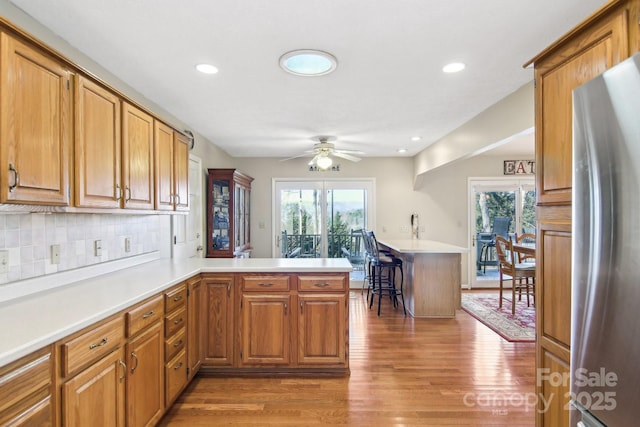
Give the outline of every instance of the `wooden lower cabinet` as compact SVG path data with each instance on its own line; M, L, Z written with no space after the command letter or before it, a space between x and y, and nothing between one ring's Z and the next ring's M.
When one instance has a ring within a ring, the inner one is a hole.
M52 395L53 371L52 352L49 346L0 369L0 426L54 426Z
M298 299L299 311L298 315L297 354L297 364L302 365L327 365L344 366L347 361L347 338L346 334L348 330L346 324L348 320L346 316L348 300L344 294L299 294Z
M272 294L243 294L240 306L240 366L254 366L291 365L291 354L292 326L291 303L292 296L288 295Z
M124 348L120 347L97 362L91 365L80 373L62 385L62 424L66 427L105 426L125 426L125 388L127 368L124 362Z
M200 276L199 275L187 281L187 314L188 318L187 325L187 353L188 379L191 380L199 369L201 365L203 356L203 345L202 332L204 328L200 321L203 319L201 307L202 303L202 288Z
M208 367L234 367L234 362L235 304L234 274L204 274L202 278L202 313L201 320L203 343L203 350L202 365Z
M348 273L238 273L234 275L202 274L203 300L202 308L204 347L204 355L201 370L208 373L279 372L306 372L340 374L348 373Z
M164 339L161 321L156 323L152 327L129 341L127 345L127 366L128 370L127 381L127 426L132 427L154 425L162 417L164 410Z
M187 359L187 355L188 297L188 283L181 283L165 292L164 296L165 304L164 329L165 344L164 365L164 375L165 379L164 388L165 406L169 407L188 383L189 375Z

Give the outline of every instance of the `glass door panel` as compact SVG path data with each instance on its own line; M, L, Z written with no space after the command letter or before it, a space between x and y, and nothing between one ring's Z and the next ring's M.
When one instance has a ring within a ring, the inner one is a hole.
M280 189L278 194L279 202L279 213L280 257L318 257L322 256L321 235L321 202L322 192L321 188L297 188L295 189Z
M373 199L374 180L286 181L274 181L274 221L276 236L273 253L275 257L311 257L348 258L354 267L351 279L362 281L363 275L363 267L361 229L370 227L373 222L369 205Z
M471 221L470 228L471 234L470 275L469 279L471 287L499 287L499 274L495 246L494 234L512 239L515 233L521 234L526 232L535 234L535 189L533 180L487 180L477 179L470 182L472 208L470 216ZM502 218L507 218L508 228L501 230L499 224Z

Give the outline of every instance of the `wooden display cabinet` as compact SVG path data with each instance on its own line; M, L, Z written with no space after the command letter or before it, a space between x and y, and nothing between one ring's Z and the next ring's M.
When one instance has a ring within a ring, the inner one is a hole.
M221 257L225 258L238 257L248 257L250 252L250 195L253 178L235 169L209 169L207 180L207 257Z

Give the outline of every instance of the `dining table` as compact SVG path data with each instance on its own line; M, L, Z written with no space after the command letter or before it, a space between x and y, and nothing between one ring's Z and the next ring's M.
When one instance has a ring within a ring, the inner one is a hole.
M520 253L528 256L535 257L536 253L536 247L535 243L523 242L514 242L513 245L513 250Z

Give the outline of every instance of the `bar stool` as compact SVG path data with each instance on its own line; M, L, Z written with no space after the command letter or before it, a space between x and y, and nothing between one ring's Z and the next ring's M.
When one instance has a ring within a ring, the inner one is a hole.
M367 293L367 300L369 296L369 289L371 292L371 299L369 302L369 309L373 307L374 300L376 295L378 296L378 316L380 316L382 299L382 295L388 295L396 309L398 305L398 296L400 296L403 307L403 311L406 317L406 311L403 294L403 264L401 259L394 257L389 253L382 253L379 248L373 231L365 231L365 245L368 255L368 261L369 287ZM399 287L396 286L396 269L399 268L400 274Z

